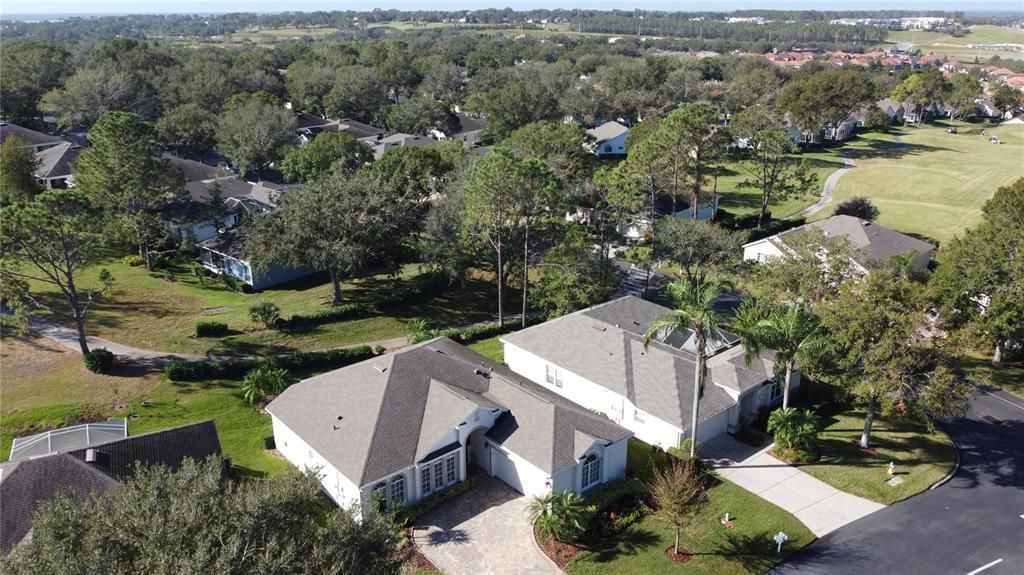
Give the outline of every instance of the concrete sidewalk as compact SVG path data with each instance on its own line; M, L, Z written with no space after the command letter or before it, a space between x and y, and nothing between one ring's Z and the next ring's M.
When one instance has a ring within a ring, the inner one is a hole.
M714 468L719 475L772 503L792 513L817 536L821 537L849 523L885 507L881 504L840 491L798 469L767 454L770 447L755 448L739 442L726 434L701 448L702 458Z

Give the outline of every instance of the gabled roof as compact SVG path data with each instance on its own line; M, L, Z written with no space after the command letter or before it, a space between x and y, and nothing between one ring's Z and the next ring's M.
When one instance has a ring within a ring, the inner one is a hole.
M213 237L198 243L199 247L208 249L214 252L237 259L244 260L244 250L247 234L243 228L235 228L223 232Z
M139 466L162 465L173 470L179 468L187 457L199 461L211 456L221 456L221 450L214 422L206 421L165 430L119 439L68 452L6 463L0 466L0 542L0 551L7 553L30 533L33 517L39 505L63 493L80 502L86 502L90 496L106 493L115 487L119 481L133 477Z
M917 254L931 253L936 247L924 241L869 221L846 215L836 215L817 221L806 224L767 238L772 241L785 241L786 237L810 227L818 228L829 237L845 237L857 251L853 259L866 268L869 264L883 262L894 256L900 255L911 251Z
M654 340L644 349L643 334L650 323L666 313L670 309L633 296L626 296L501 337L502 341L524 350L546 361L627 398L641 410L682 429L690 427L696 360L695 354L688 350L692 332L663 334L662 341ZM704 421L736 403L710 373L701 400L700 421ZM735 337L723 332L721 346L730 346Z
M35 177L42 179L65 177L72 175L72 166L82 149L68 142L63 142L55 146L47 148L35 154L37 162Z
M17 136L29 146L37 146L52 145L67 142L58 136L54 136L7 122L0 122L0 144L6 142L7 138L13 135Z
M595 139L597 144L617 137L623 134L628 133L629 129L625 126L615 121L609 121L597 127L587 130L587 133L591 135Z
M494 441L550 474L575 463L575 431L580 431L611 443L631 436L630 432L582 408L447 338L440 338L315 377L290 387L266 408L348 478L363 486L436 455L428 449L478 408L504 412L487 435Z
M220 167L181 157L165 152L161 155L161 159L165 161L171 166L180 170L184 177L186 182L194 182L224 177L230 175L230 172Z

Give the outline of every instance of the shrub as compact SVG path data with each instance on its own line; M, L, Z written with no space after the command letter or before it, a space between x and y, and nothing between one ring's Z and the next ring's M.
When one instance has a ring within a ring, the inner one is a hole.
M83 358L87 369L95 373L109 373L113 367L115 358L114 354L105 348L96 348L85 354Z
M229 328L226 323L214 321L200 321L196 323L195 333L197 337L217 337L227 335L229 332Z
M853 197L844 201L837 205L834 211L834 215L850 215L864 220L873 221L877 218L880 212L869 199L861 197Z
M272 329L278 325L281 319L279 306L272 302L262 300L249 308L249 316L251 321L261 324L268 329Z
M371 310L364 305L359 303L349 303L335 306L329 309L309 314L296 314L291 316L287 321L282 323L288 326L297 326L311 324L325 323L357 318L366 316L370 314Z
M582 497L574 492L565 492L561 493L551 493L533 498L528 506L531 521L536 528L539 536L546 541L553 539L560 541L572 541L582 534L596 510L594 506Z
M121 262L125 265L132 267L136 267L144 265L145 261L141 256L132 254L133 255L127 255L121 258Z
M647 489L643 482L634 478L624 478L609 483L605 485L595 494L588 496L588 500L594 505L597 510L604 510L623 499L631 497L641 501L647 497Z
M775 409L768 418L768 431L773 434L775 443L782 448L812 453L816 452L819 428L819 417L809 409L800 409L790 407Z
M245 398L250 404L255 404L257 400L272 394L281 394L292 382L292 378L286 369L263 367L256 367L248 372L243 379L241 387Z
M167 364L164 370L169 379L176 381L200 381L221 378L239 378L256 368L277 368L293 371L303 371L317 369L332 369L356 363L375 356L374 351L368 346L309 352L297 352L273 358L212 361L178 361Z

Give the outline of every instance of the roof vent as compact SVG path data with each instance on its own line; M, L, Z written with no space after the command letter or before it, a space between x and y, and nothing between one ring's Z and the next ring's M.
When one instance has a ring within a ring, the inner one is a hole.
M607 328L603 326L596 324L594 324L592 325L593 329L603 332L606 331Z
M386 366L380 365L382 364L374 364L374 369L380 373L385 373L387 369Z
M490 372L478 368L474 370L474 373L479 376L486 378L490 378Z
M86 449L85 460L88 463L96 463L98 459L99 454L98 450L93 448Z

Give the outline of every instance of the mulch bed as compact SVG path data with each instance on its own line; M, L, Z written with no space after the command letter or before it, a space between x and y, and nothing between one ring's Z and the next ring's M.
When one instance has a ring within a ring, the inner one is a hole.
M416 548L406 561L406 565L425 571L440 573L440 570L425 556ZM413 529L411 525L405 528L406 535L410 543L414 542L413 535Z
M538 546L559 568L563 568L570 562L584 549L580 546L558 541L553 539L547 542L542 541L540 537L538 537L535 528L534 536Z
M680 547L680 551L677 555L674 551L674 545L671 545L666 548L666 555L675 562L681 564L685 563L691 560L693 556L689 551L682 547Z

